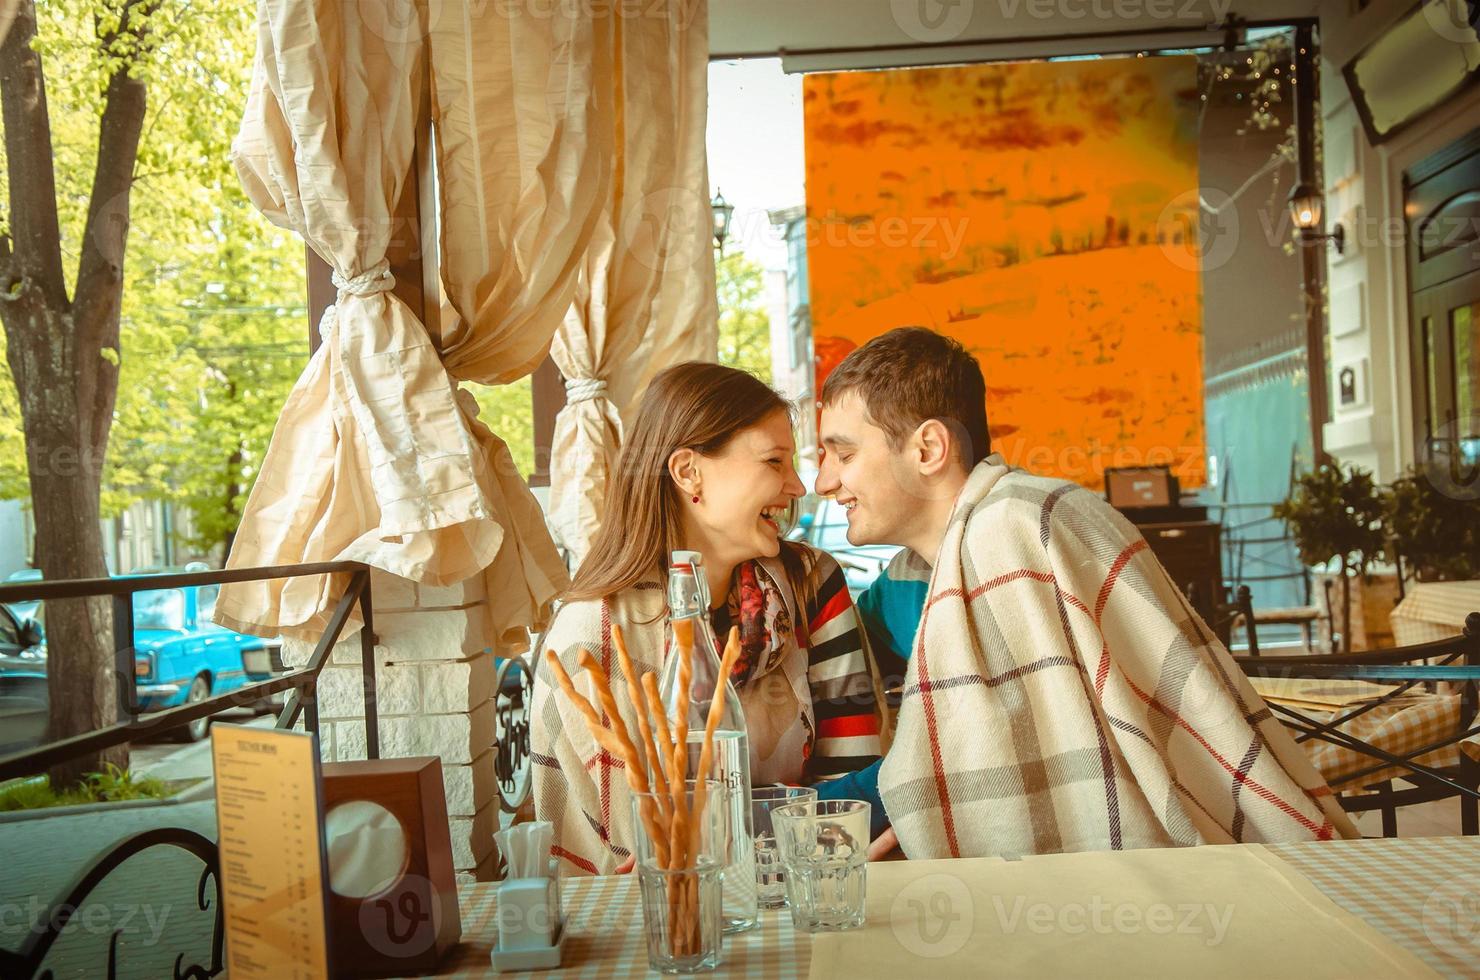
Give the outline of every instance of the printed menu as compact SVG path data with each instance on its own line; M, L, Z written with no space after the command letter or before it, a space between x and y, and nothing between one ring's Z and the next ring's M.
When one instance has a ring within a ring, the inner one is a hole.
M329 976L327 929L327 882L317 741L311 733L218 724L211 727L220 861L220 881L226 932L226 973L234 980L326 980Z

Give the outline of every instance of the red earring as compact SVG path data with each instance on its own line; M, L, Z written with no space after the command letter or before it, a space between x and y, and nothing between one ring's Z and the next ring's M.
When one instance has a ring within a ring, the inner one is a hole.
M696 504L700 502L700 498L697 494L692 497L692 502Z

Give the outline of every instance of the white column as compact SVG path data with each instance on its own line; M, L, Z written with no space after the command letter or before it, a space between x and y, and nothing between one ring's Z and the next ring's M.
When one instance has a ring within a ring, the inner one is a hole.
M481 578L447 588L426 587L373 570L372 583L380 757L385 758L431 755L441 758L455 868L491 877L493 838L500 812L492 762L495 725L493 640ZM320 751L324 762L367 759L360 641L357 633L341 638L319 678ZM315 645L306 641L284 640L284 664L292 669L306 664Z

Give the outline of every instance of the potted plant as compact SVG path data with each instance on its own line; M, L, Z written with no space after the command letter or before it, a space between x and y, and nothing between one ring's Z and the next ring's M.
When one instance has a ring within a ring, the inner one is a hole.
M1366 576L1369 564L1385 553L1384 498L1370 472L1354 466L1344 468L1324 462L1313 472L1300 477L1291 496L1274 508L1274 515L1285 521L1291 532L1301 559L1308 565L1328 565L1334 561L1339 563L1342 586L1342 652L1351 652L1351 580L1354 575Z
M1423 466L1413 466L1393 484L1387 499L1384 519L1390 538L1389 552L1419 583L1480 580L1480 497L1447 493L1431 479Z

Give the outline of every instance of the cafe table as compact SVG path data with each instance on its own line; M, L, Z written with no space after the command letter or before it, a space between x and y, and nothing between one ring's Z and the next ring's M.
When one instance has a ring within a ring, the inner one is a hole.
M718 977L897 977L903 980L942 980L947 977L1082 975L1139 977L1192 974L1198 978L1298 975L1302 980L1330 976L1480 976L1480 838L1446 837L1319 842L1282 845L1235 845L938 861L890 861L868 866L867 924L859 930L811 935L793 930L788 912L763 912L757 929L726 939ZM562 968L525 974L493 973L488 955L496 942L496 883L470 883L460 892L463 942L449 953L437 975L460 978L529 976L607 978L648 976L637 881L630 875L563 880L568 934Z

